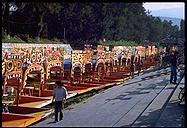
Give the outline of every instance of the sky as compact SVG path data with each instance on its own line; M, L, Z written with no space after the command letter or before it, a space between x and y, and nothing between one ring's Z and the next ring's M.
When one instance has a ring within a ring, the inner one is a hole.
M147 2L143 4L143 5L146 10L151 10L149 11L155 12L159 10L166 9L174 9L175 7L175 10L179 9L178 13L182 13L183 14L179 14L184 20L185 16L185 13L184 15L185 11L185 3L183 2ZM172 15L173 14L169 14L169 11L168 13L167 11L168 15ZM171 13L173 13L172 11Z

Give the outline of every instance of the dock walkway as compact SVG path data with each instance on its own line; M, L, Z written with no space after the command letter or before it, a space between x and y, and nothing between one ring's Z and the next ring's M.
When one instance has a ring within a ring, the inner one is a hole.
M64 116L63 120L56 123L49 123L54 121L54 118L48 118L30 127L86 127L84 126L93 127L143 127L180 127L184 126L184 105L178 105L178 99L177 97L180 90L179 89L180 86L184 86L184 77L179 85L170 84L169 82L170 72L169 74L170 68L165 69L158 70L146 73L129 80L122 84L105 90L97 94L82 102L75 105L70 106L64 110Z

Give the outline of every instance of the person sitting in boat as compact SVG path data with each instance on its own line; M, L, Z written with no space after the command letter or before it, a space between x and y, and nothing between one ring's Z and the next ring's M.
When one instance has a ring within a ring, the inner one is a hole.
M8 113L9 112L8 107L8 105L7 104L3 104L2 107L2 112Z
M14 91L14 87L9 87L7 91L8 95L8 101L11 101L13 96Z

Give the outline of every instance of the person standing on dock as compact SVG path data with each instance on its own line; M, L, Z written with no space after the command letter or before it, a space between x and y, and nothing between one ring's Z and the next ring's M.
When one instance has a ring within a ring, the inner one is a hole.
M177 53L175 50L174 53L173 51L170 59L171 69L170 82L171 83L176 84L177 78ZM173 81L174 78L174 83Z
M138 76L139 76L143 66L143 59L141 59L143 58L139 59L138 64Z
M159 61L159 66L162 67L163 55L162 51L160 55L159 58L160 56Z
M62 81L57 81L55 82L56 86L56 87L53 92L53 100L52 100L53 102L55 98L55 119L54 123L58 122L58 115L60 112L60 120L62 120L63 116L63 114L62 109L64 108L64 104L67 98L68 92L67 94L67 89L65 88L61 82Z
M134 63L134 55L132 55L131 58L130 73L132 80L134 77L134 72L135 68Z

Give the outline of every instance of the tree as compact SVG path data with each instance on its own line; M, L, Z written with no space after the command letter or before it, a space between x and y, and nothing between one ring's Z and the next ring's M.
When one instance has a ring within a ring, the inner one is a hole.
M10 13L9 8L10 10L10 3L8 2L3 2L2 5L2 24L4 29L4 33L6 30L8 34L9 32L9 28L8 30L9 26L8 22L5 21L9 20Z
M179 37L184 39L185 37L185 32L184 28L185 29L184 22L183 18L180 22L180 30L179 34L180 32Z
M61 10L62 6L58 3L36 3L32 2L34 3L14 3L17 7L18 8L17 11L14 12L14 15L19 15L20 13L30 15L30 18L26 18L30 21L35 21L37 24L38 28L36 36L39 38L41 37L41 33L45 30L43 29L48 27L45 26L47 25L46 22L45 16L46 17L50 14L56 14Z
M39 15L36 16L39 17L39 22L38 24L39 28L38 32L37 37L40 37L41 36L41 32L42 32L45 25L45 23L44 19L46 15L51 14L57 14L59 11L60 13L60 11L62 7L59 3L32 3L31 5L33 9L33 12L37 12L35 13Z
M157 42L164 38L171 38L178 39L177 33L181 34L179 35L184 38L184 21L181 21L181 27L180 33L176 25L172 27L172 22L164 21L163 22L158 18L151 16L149 11L147 12L141 3L126 3L122 2L118 3L89 3L91 2L83 3L68 3L64 2L58 3L22 3L12 2L10 3L2 3L2 13L3 29L11 31L11 36L18 35L27 36L35 38L36 37L53 39L54 38L64 39L64 34L67 42L71 44L72 47L77 47L82 48L84 41L88 41L91 44L95 44L104 38L107 40L112 40L117 41L121 40L130 41L134 41L140 44L146 40L153 42ZM10 12L10 7L15 6L16 10Z

